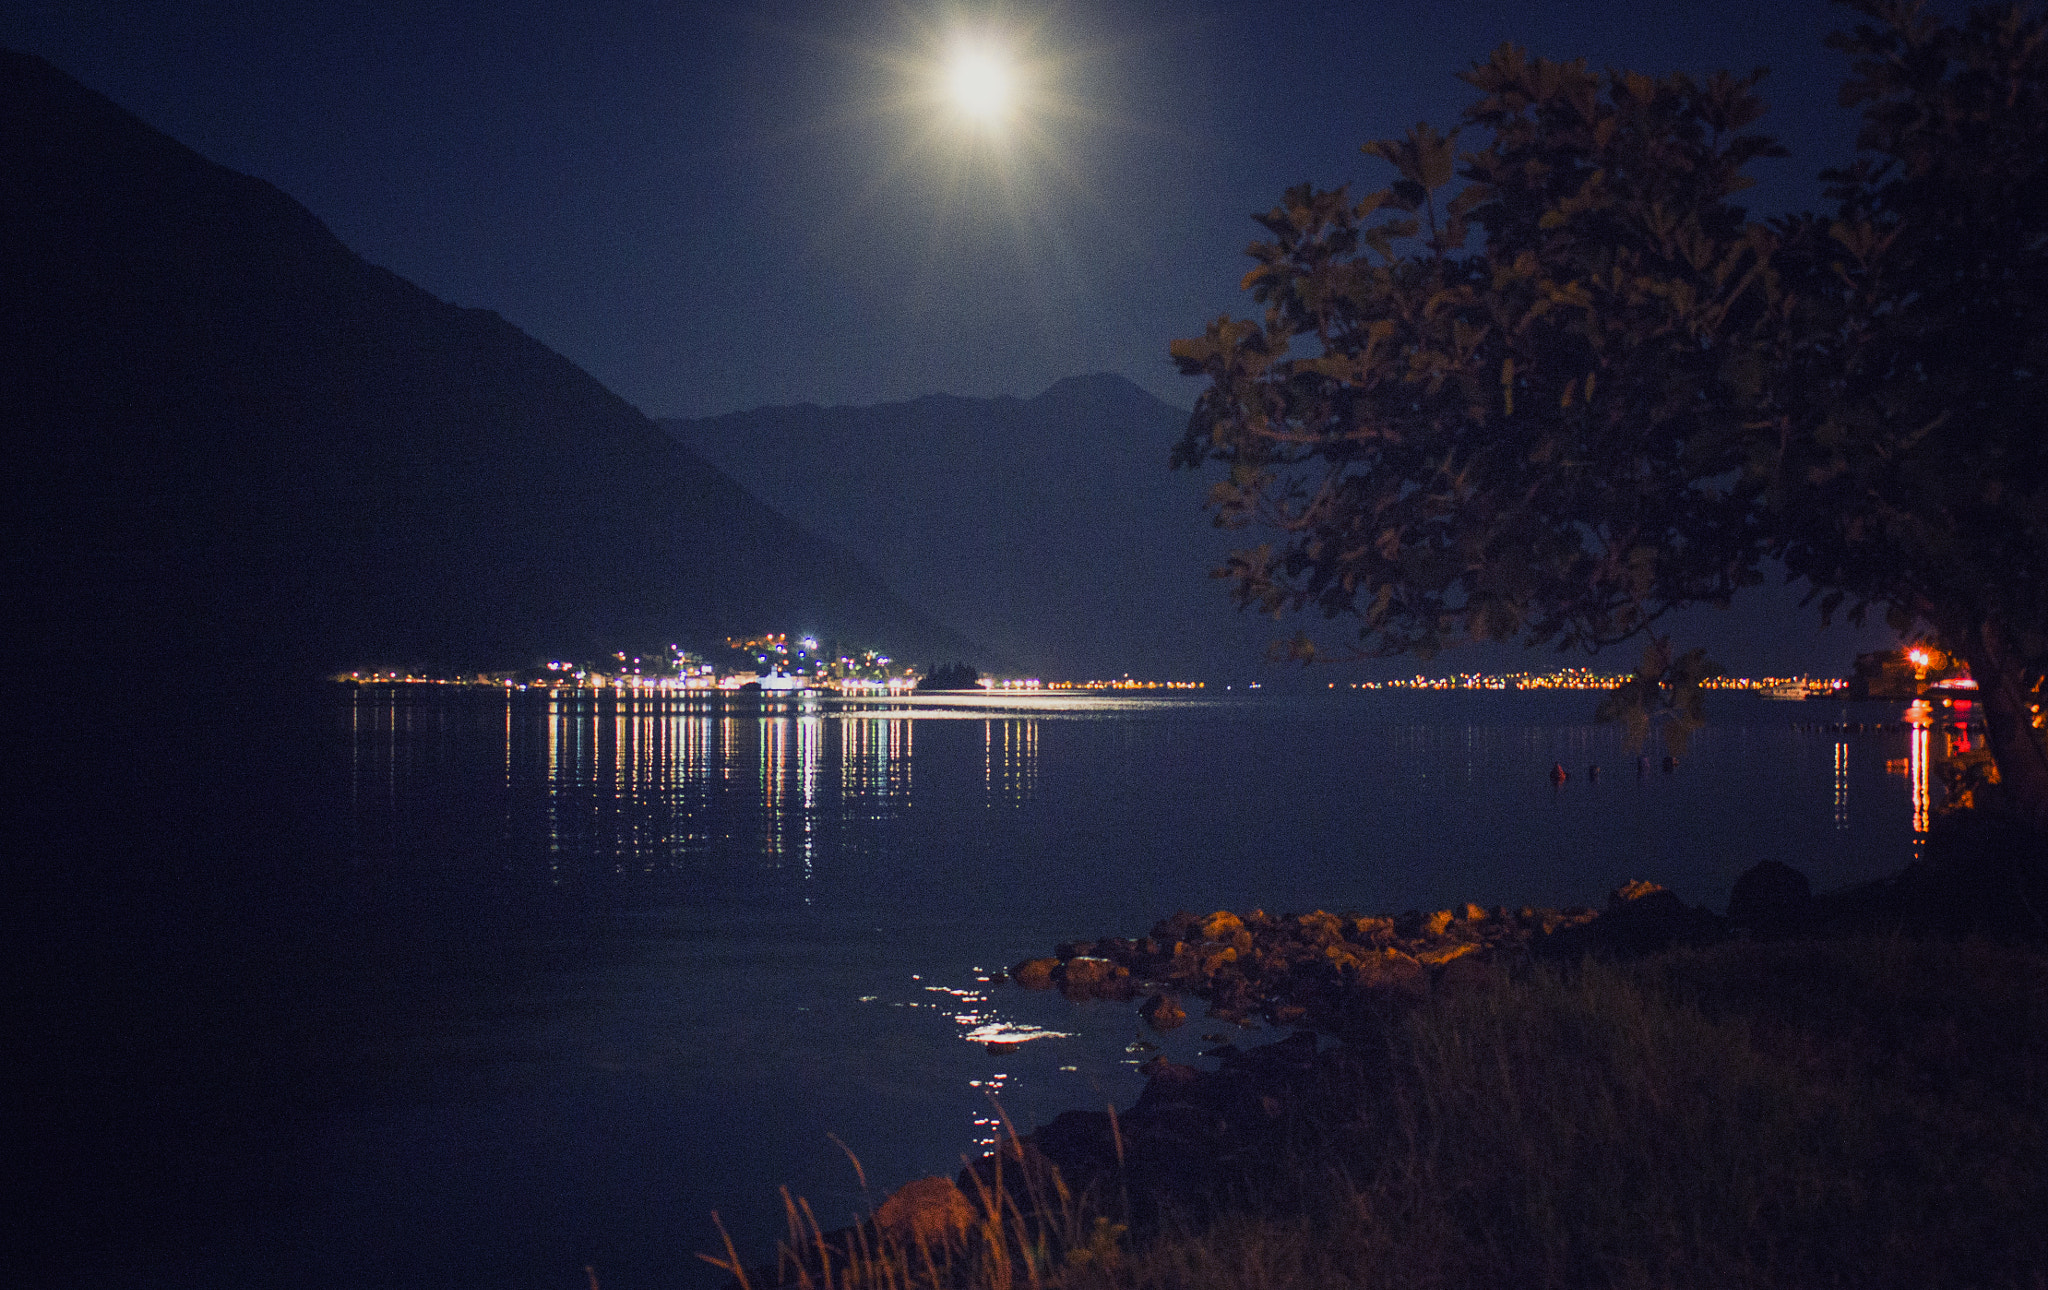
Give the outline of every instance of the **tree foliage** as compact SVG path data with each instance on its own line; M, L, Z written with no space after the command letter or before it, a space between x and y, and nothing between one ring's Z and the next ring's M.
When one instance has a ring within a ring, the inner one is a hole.
M1869 20L1831 41L1855 60L1841 97L1864 115L1856 159L1825 174L1837 213L1785 220L1784 281L1788 323L1756 439L1782 444L1769 469L1777 555L1825 594L1821 605L1882 606L1895 628L1930 625L1941 644L1966 660L1977 682L1999 771L2038 827L2048 827L2048 746L2042 739L2043 672L2048 669L2048 172L2048 25L2019 6L1974 9L1959 26L1934 20L1915 5L1895 1L1855 5Z
M2048 764L2027 728L2048 640L2048 469L2038 414L2044 338L2048 60L2039 19L2015 9L1977 11L1956 27L1889 0L1857 0L1866 22L1835 41L1856 59L1843 99L1864 111L1858 157L1827 175L1838 212L1758 223L1738 203L1748 162L1784 151L1760 132L1759 74L1655 77L1537 59L1506 45L1462 75L1478 95L1448 134L1426 125L1364 148L1394 170L1393 183L1364 197L1302 185L1264 216L1244 286L1264 309L1259 319L1220 318L1171 350L1182 372L1208 377L1175 462L1226 466L1210 497L1221 525L1266 525L1276 539L1234 555L1223 571L1241 606L1357 619L1361 650L1425 654L1467 639L1593 650L1649 633L1643 698L1696 684L1704 663L1655 635L1660 618L1686 604L1726 604L1776 558L1815 589L1823 615L1882 605L1895 625L1930 624L1984 683L2002 765L2032 748L2040 782L2019 792L2048 812Z

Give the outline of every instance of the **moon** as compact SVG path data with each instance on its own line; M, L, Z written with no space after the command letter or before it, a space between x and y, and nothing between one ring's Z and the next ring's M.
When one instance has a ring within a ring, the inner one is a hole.
M998 127L1008 118L1016 97L1015 72L1006 51L990 43L959 41L948 51L943 72L944 94L954 108L974 124L987 128Z

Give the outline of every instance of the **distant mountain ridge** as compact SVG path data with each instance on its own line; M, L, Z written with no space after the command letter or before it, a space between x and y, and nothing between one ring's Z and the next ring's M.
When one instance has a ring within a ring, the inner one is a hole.
M491 312L454 307L346 249L307 209L263 181L214 165L32 55L0 50L0 407L11 457L0 495L14 658L40 667L234 664L288 674L364 665L515 666L540 656L669 642L708 645L728 631L811 630L923 657L970 657L982 648L907 605L854 558L763 504L578 368Z
M862 407L783 406L662 424L687 445L775 507L824 533L877 572L907 600L1048 676L1206 679L1257 674L1268 642L1287 633L1268 619L1233 613L1224 589L1206 575L1247 535L1216 530L1202 508L1206 481L1168 468L1168 455L1188 416L1118 375L1096 374L1064 379L1033 398L940 396Z

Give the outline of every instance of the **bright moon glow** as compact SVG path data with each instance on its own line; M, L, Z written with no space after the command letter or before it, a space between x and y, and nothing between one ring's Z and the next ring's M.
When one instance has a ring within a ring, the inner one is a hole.
M977 272L994 246L988 237L1008 224L1018 254L1037 270L1065 267L1072 238L1062 219L1075 201L1100 207L1100 196L1089 191L1082 164L1091 155L1080 130L1105 123L1101 112L1083 105L1081 92L1109 55L1063 44L1045 16L1034 22L974 21L964 11L948 15L942 6L964 6L967 0L937 0L942 9L928 22L899 5L904 21L897 44L860 51L886 83L871 109L850 115L849 128L869 118L900 124L895 146L826 229L832 239L868 236L864 225L884 209L898 209L892 220L913 212L924 225L925 263L914 288L920 308L937 307L939 266L962 266L971 246ZM1013 291L1001 307L1013 308L1019 296ZM1033 272L1033 284L1045 282L1048 272Z
M1011 72L1005 59L993 49L959 46L952 51L946 66L945 83L948 96L957 107L972 119L985 124L996 124L1005 116L1013 97Z

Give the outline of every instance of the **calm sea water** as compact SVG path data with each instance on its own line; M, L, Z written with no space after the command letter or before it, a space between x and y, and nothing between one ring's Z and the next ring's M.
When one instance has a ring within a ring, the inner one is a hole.
M413 687L212 703L173 722L82 715L53 735L67 755L40 759L20 862L31 898L16 991L35 1018L30 1140L46 1203L26 1253L57 1256L81 1284L580 1287L591 1264L608 1290L703 1283L714 1207L746 1250L766 1252L787 1184L833 1223L863 1206L848 1148L876 1193L925 1173L949 1174L993 1135L997 1105L1023 1129L1070 1108L1131 1101L1145 1044L1131 1005L1077 1004L990 984L992 970L1077 936L1132 934L1177 908L1395 911L1451 904L1594 904L1621 881L1646 876L1717 908L1740 871L1766 856L1798 865L1823 889L1897 869L1915 846L1903 734L1835 734L1797 725L1896 717L1890 709L1723 698L1677 771L1641 773L1586 694L1324 692L1151 701L1042 700L1033 705L770 703L662 707ZM1164 1043L1178 1057L1207 1045L1200 1020ZM986 1040L1039 1035L996 1054Z

